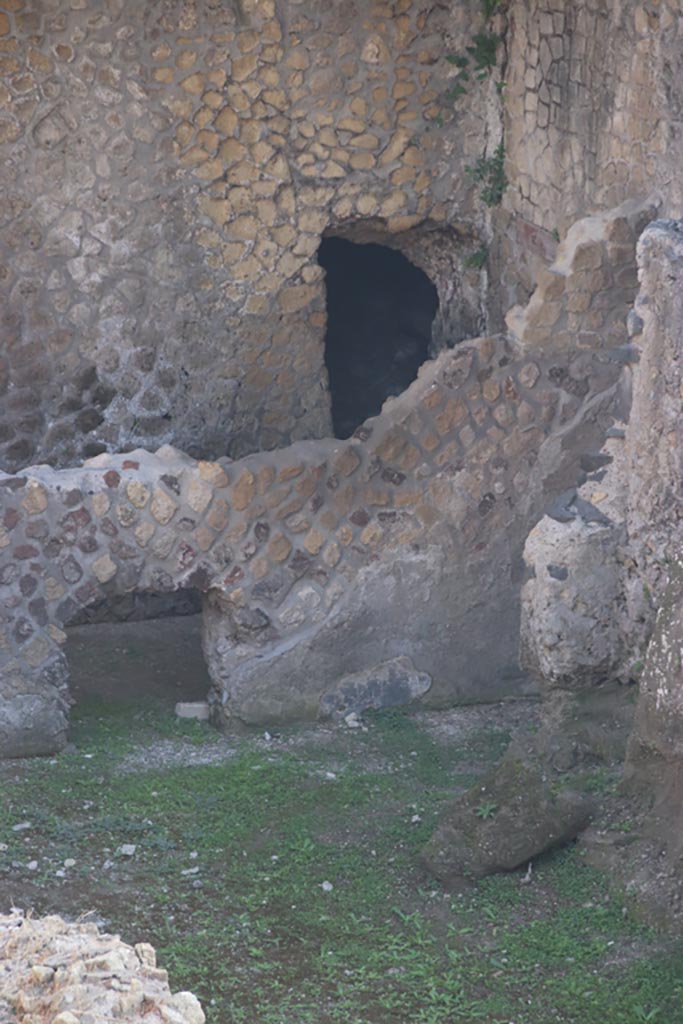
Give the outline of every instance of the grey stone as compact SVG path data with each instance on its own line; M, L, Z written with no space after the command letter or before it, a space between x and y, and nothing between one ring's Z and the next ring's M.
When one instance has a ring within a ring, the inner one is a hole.
M320 698L320 718L342 719L352 711L359 715L366 710L394 707L409 704L425 694L430 688L432 680L429 674L417 671L409 657L402 656L381 663L369 669L344 676Z
M479 878L501 871L509 871L528 863L547 850L566 844L588 825L594 810L593 801L562 784L562 780L548 775L541 763L521 758L506 758L498 769L454 801L444 812L436 832L423 851L422 858L428 869L447 884L461 878Z

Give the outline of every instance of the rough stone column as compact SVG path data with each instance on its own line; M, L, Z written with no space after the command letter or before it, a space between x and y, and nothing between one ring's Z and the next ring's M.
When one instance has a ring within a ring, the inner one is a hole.
M54 753L63 748L66 742L69 700L67 691L68 671L66 660L57 643L44 634L22 652L15 655L0 653L0 757L16 757ZM12 625L14 631L21 628L21 619L17 618Z
M635 784L639 774L658 770L675 771L683 766L683 533L681 529L683 476L683 422L681 415L683 383L683 222L657 221L643 236L639 246L641 293L636 312L642 323L642 360L634 388L632 418L628 433L631 462L628 518L632 544L640 557L641 585L650 589L657 612L654 630L644 662L635 727L630 746L628 775Z

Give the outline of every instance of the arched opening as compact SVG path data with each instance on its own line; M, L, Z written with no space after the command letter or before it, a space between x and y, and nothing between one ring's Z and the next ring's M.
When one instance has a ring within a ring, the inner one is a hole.
M139 594L141 607L147 610L153 597L157 599L156 608L161 617L150 619L133 614L113 622L111 615L99 617L100 608L96 605L77 616L67 628L66 654L70 672L70 691L76 704L83 702L96 702L108 705L155 706L161 710L172 711L177 703L205 702L211 684L201 645L201 595L191 588L166 595ZM164 611L163 596L175 598Z
M432 326L439 304L437 290L426 274L396 250L380 244L358 244L341 237L332 236L323 238L318 254L319 263L326 271L327 301L327 330L325 344L325 360L328 373L335 435L346 439L366 418L378 414L385 400L402 392L416 378L419 367L429 356Z

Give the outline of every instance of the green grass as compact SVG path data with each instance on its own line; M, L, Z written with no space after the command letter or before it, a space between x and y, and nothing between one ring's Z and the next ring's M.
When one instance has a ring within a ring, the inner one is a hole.
M508 1024L637 1024L642 1021L683 1024L683 955L632 919L618 893L571 848L538 863L528 886L516 874L491 878L459 895L445 892L420 866L418 855L445 800L500 758L508 737L501 731L472 733L465 742L433 739L413 716L397 713L369 716L369 731L341 731L325 741L299 731L296 744L234 741L235 756L210 764L122 772L121 758L163 738L174 746L223 750L226 743L201 724L179 722L150 708L135 712L92 705L80 709L74 729L75 750L49 761L39 760L2 768L0 806L0 892L18 904L73 915L94 908L129 942L152 940L175 988L190 988L202 998L210 1024ZM116 852L124 842L137 845L134 858ZM32 828L15 833L11 826L27 821ZM25 866L32 857L40 863L33 872Z

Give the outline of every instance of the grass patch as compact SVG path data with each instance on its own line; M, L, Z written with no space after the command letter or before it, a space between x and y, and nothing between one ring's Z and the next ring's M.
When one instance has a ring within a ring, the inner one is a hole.
M321 735L291 732L270 745L257 738L232 741L233 757L224 757L227 742L197 723L181 722L150 707L109 709L96 704L80 706L74 725L74 749L58 758L5 765L0 769L0 889L7 901L73 916L94 908L129 942L152 940L175 988L190 988L202 998L210 1024L453 1024L483 1020L489 1024L633 1024L643 1020L683 1024L683 956L634 921L617 893L570 848L539 863L528 886L515 874L488 879L460 895L448 893L421 869L418 856L445 800L472 781L499 759L509 738L503 730L470 732L464 740L434 739L414 716L396 712L368 717L368 729ZM159 765L155 754L161 741L172 749L215 749L215 763ZM126 756L150 750L148 762L135 771L121 770ZM136 845L133 857L120 852L125 844Z

